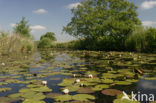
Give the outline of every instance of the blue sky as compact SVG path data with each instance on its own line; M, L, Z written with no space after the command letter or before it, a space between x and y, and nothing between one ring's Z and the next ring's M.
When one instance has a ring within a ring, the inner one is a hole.
M14 28L15 24L21 20L22 16L26 17L26 18L31 26L32 31L31 32L37 41L39 39L41 35L47 32L55 32L56 36L58 41L68 41L73 39L75 39L67 34L62 34L62 29L70 20L72 16L71 12L71 8L76 7L79 3L79 2L83 0L0 0L0 30L3 31L10 31L11 33L13 26ZM139 7L138 10L139 17L143 24L147 26L151 26L156 27L156 0L127 0L133 2Z

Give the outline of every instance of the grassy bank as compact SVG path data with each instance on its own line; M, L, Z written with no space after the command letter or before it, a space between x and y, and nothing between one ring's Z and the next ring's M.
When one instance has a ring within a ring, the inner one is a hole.
M4 56L15 57L19 57L25 54L29 54L33 52L35 50L35 46L33 41L29 38L25 37L22 36L17 34L1 33L0 38L0 56Z

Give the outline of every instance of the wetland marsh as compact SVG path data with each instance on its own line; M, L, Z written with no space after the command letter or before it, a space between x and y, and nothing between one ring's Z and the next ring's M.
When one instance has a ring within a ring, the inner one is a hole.
M124 91L130 95L131 91L144 93L149 94L156 94L156 88L155 90L156 82L156 54L146 54L127 52L119 52L85 51L55 50L47 50L35 53L31 56L26 59L21 60L14 62L9 59L5 65L1 66L0 83L0 99L1 103L132 103L132 101L125 100L121 102L122 92ZM69 93L64 95L63 91L64 89L68 89ZM42 81L47 81L47 86L42 85ZM91 78L87 77L90 75L94 76ZM81 81L76 82L77 78ZM138 101L133 103L139 103Z

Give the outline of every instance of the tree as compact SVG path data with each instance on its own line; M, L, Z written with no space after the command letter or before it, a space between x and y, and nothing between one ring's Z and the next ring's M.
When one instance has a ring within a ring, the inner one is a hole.
M30 25L29 27L28 21L25 20L25 17L22 17L22 19L18 24L17 22L15 29L14 27L14 32L18 34L22 35L26 37L31 37L30 32Z
M52 41L56 41L55 34L56 33L51 32L47 32L45 35L41 36L40 40L45 39L43 38L47 38L51 40Z
M73 16L70 23L68 23L66 27L62 28L64 29L62 30L71 35L77 37L86 38L90 38L94 40L100 37L109 36L111 36L116 42L116 44L125 44L122 42L124 42L126 38L134 29L136 25L140 25L141 23L137 16L138 16L136 10L138 9L137 8L134 4L134 3L126 1L127 0L86 0L82 2L81 3L77 8L72 9Z
M43 39L39 41L38 46L38 48L50 48L52 44L51 40L48 38L43 38Z

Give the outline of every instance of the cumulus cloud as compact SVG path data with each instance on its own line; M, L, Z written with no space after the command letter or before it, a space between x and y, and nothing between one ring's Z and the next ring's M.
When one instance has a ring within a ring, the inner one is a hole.
M145 26L152 26L156 25L156 21L144 21L141 23Z
M81 5L81 3L77 2L78 3L73 3L66 6L66 8L71 9L75 8L79 5Z
M11 27L15 27L17 25L13 23L10 24Z
M39 25L34 25L29 27L31 28L29 29L36 30L45 30L46 28L46 27ZM13 23L10 24L11 27L15 27L17 25Z
M34 13L39 14L43 14L49 12L47 10L43 9L37 9L39 10L35 10Z
M46 28L46 27L39 25L33 25L35 26L31 26L29 27L33 30L45 30Z
M141 8L146 9L150 9L154 7L155 5L156 7L156 1L145 1L141 4Z

